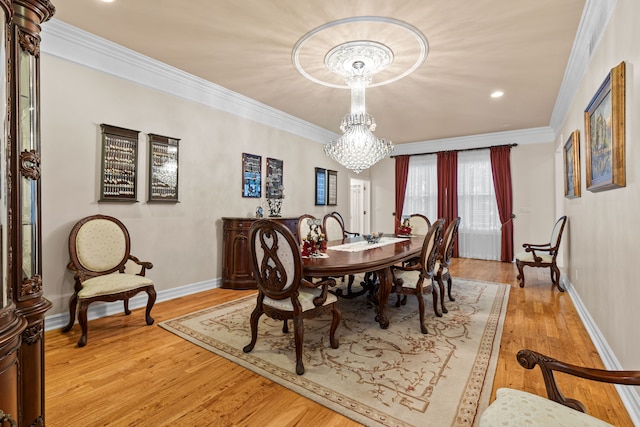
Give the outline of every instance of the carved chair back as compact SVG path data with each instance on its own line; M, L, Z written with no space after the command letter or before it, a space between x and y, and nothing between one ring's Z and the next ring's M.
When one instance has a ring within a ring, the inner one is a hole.
M335 214L331 213L324 216L323 221L323 227L326 238L327 241L336 240L342 240L346 237L344 228L341 222Z
M311 237L315 240L321 234L325 234L322 225L322 220L308 214L304 214L299 217L298 221L297 228L299 243L301 243L304 238Z
M459 216L450 223L445 232L444 235L443 243L441 247L440 261L441 265L447 268L449 267L451 258L453 254L454 244L455 246L456 237L461 219Z
M431 226L429 219L425 216L421 214L411 214L409 222L412 229L411 233L417 235L424 235L426 236Z
M420 258L421 268L421 275L424 279L433 277L434 269L442 242L443 235L444 219L442 218L436 221L431 227L427 233L423 245Z
M557 254L560 246L562 235L566 222L568 216L562 216L556 222L552 231L550 242L550 254L554 256L554 259Z

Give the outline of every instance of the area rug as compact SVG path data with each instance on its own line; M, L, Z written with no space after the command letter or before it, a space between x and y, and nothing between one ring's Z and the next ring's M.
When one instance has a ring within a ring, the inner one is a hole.
M395 308L395 295L391 296L387 312L390 322L388 329L381 329L375 319L375 315L365 296L338 302L343 316L336 333L340 346L333 350L329 344L330 315L304 320L304 375L296 376L293 325L288 334L282 334L282 322L273 320L263 315L259 322L257 343L252 352L246 354L241 350L250 340L249 316L255 305L255 295L249 296L160 323L161 327L352 419L368 426L471 426L475 424L490 397L509 291L509 285L454 278L454 301L447 304L448 312L438 319L433 312L430 294L426 296L427 335L420 332L416 298L409 296L406 305Z

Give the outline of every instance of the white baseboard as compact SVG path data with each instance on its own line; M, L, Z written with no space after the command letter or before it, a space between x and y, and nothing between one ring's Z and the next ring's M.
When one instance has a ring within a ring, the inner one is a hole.
M156 303L166 301L200 292L211 289L218 288L222 279L218 278L201 282L170 289L159 291L157 293ZM117 302L103 303L97 302L89 306L88 313L88 319L91 320L108 316L124 312L123 301L115 301ZM69 313L62 313L45 317L45 331L59 329L65 326L69 320ZM139 308L146 307L147 301L147 293L140 293L129 300L129 308L133 310Z
M581 300L579 295L567 276L563 273L561 276L562 285L570 296L578 313L600 356L606 369L611 370L621 370L623 369L609 345ZM640 396L634 386L616 385L615 386L635 426L640 426Z

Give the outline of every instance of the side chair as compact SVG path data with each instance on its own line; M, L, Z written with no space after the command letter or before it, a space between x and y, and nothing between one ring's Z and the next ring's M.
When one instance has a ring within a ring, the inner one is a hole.
M519 273L516 279L520 280L520 287L525 287L524 267L527 266L533 267L550 268L550 276L553 285L563 292L565 291L560 285L560 271L556 264L556 260L560 246L563 231L567 220L567 216L563 216L558 219L553 228L551 235L550 242L542 244L531 244L527 243L523 244L524 251L515 255L516 263Z
M441 246L438 256L438 260L434 268L435 276L435 281L438 283L440 291L440 301L442 314L448 312L444 302L444 296L445 292L444 281L447 280L447 293L450 301L455 301L451 293L452 287L452 279L450 275L449 268L461 218L458 217L451 221L444 234L443 243Z
M332 312L332 319L329 338L331 347L337 349L339 345L335 335L341 316L336 296L328 292L329 288L335 286L335 279L329 278L313 283L303 278L302 258L300 248L290 230L283 225L266 219L254 221L249 231L249 254L258 290L256 306L250 317L251 342L242 349L246 353L251 352L256 344L260 317L264 314L271 318L284 321L282 332L288 333L288 319L293 319L296 360L296 373L300 375L304 374L303 353L303 319L315 317L328 312Z
M418 301L418 306L420 321L420 328L423 335L428 333L424 320L424 292L425 284L431 287L433 298L434 311L438 314L437 305L438 296L435 288L432 283L434 276L434 269L439 249L442 242L442 236L444 219L440 219L432 225L425 237L422 249L419 263L405 266L392 266L391 270L393 277L392 292L397 294L398 298L396 305L398 308L401 303L401 296L411 295L415 295Z
M147 292L148 298L145 315L147 325L151 325L155 322L150 313L156 299L156 293L153 281L145 276L146 270L153 267L152 263L141 261L130 253L130 235L123 223L114 217L103 215L94 215L82 219L75 224L70 233L68 246L71 260L66 267L74 273L74 291L69 302L69 322L61 331L69 332L75 323L76 309L82 333L77 345L82 348L87 342L87 310L91 303L100 301L105 302L124 301L124 313L129 316L129 299L140 292ZM135 272L127 271L132 265L140 269Z
M409 223L412 230L412 234L419 235L426 235L431 227L431 224L428 218L424 215L415 213L410 215L409 219Z
M559 389L554 376L554 372L559 372L579 378L608 383L635 386L640 385L640 371L613 371L583 367L565 363L531 350L524 349L518 352L517 359L520 365L527 369L533 369L537 364L542 372L548 399L523 391L507 388L501 388L497 390L495 399L483 413L480 418L479 427L507 426L528 426L535 427L558 426L612 426L587 414L584 405L577 400L565 397Z

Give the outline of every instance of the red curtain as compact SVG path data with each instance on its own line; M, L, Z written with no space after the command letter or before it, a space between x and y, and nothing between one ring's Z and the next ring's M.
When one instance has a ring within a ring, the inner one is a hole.
M401 222L408 176L409 161L410 157L407 155L395 156L395 228L395 232L398 232Z
M512 202L512 184L510 166L510 146L499 146L490 148L490 153L494 186L495 190L500 220L502 225L501 248L501 261L506 262L512 262L514 255L513 241Z
M445 218L445 229L452 220L458 217L457 192L457 151L437 152L438 201L438 218ZM457 241L455 242L453 256L458 258L458 246Z

